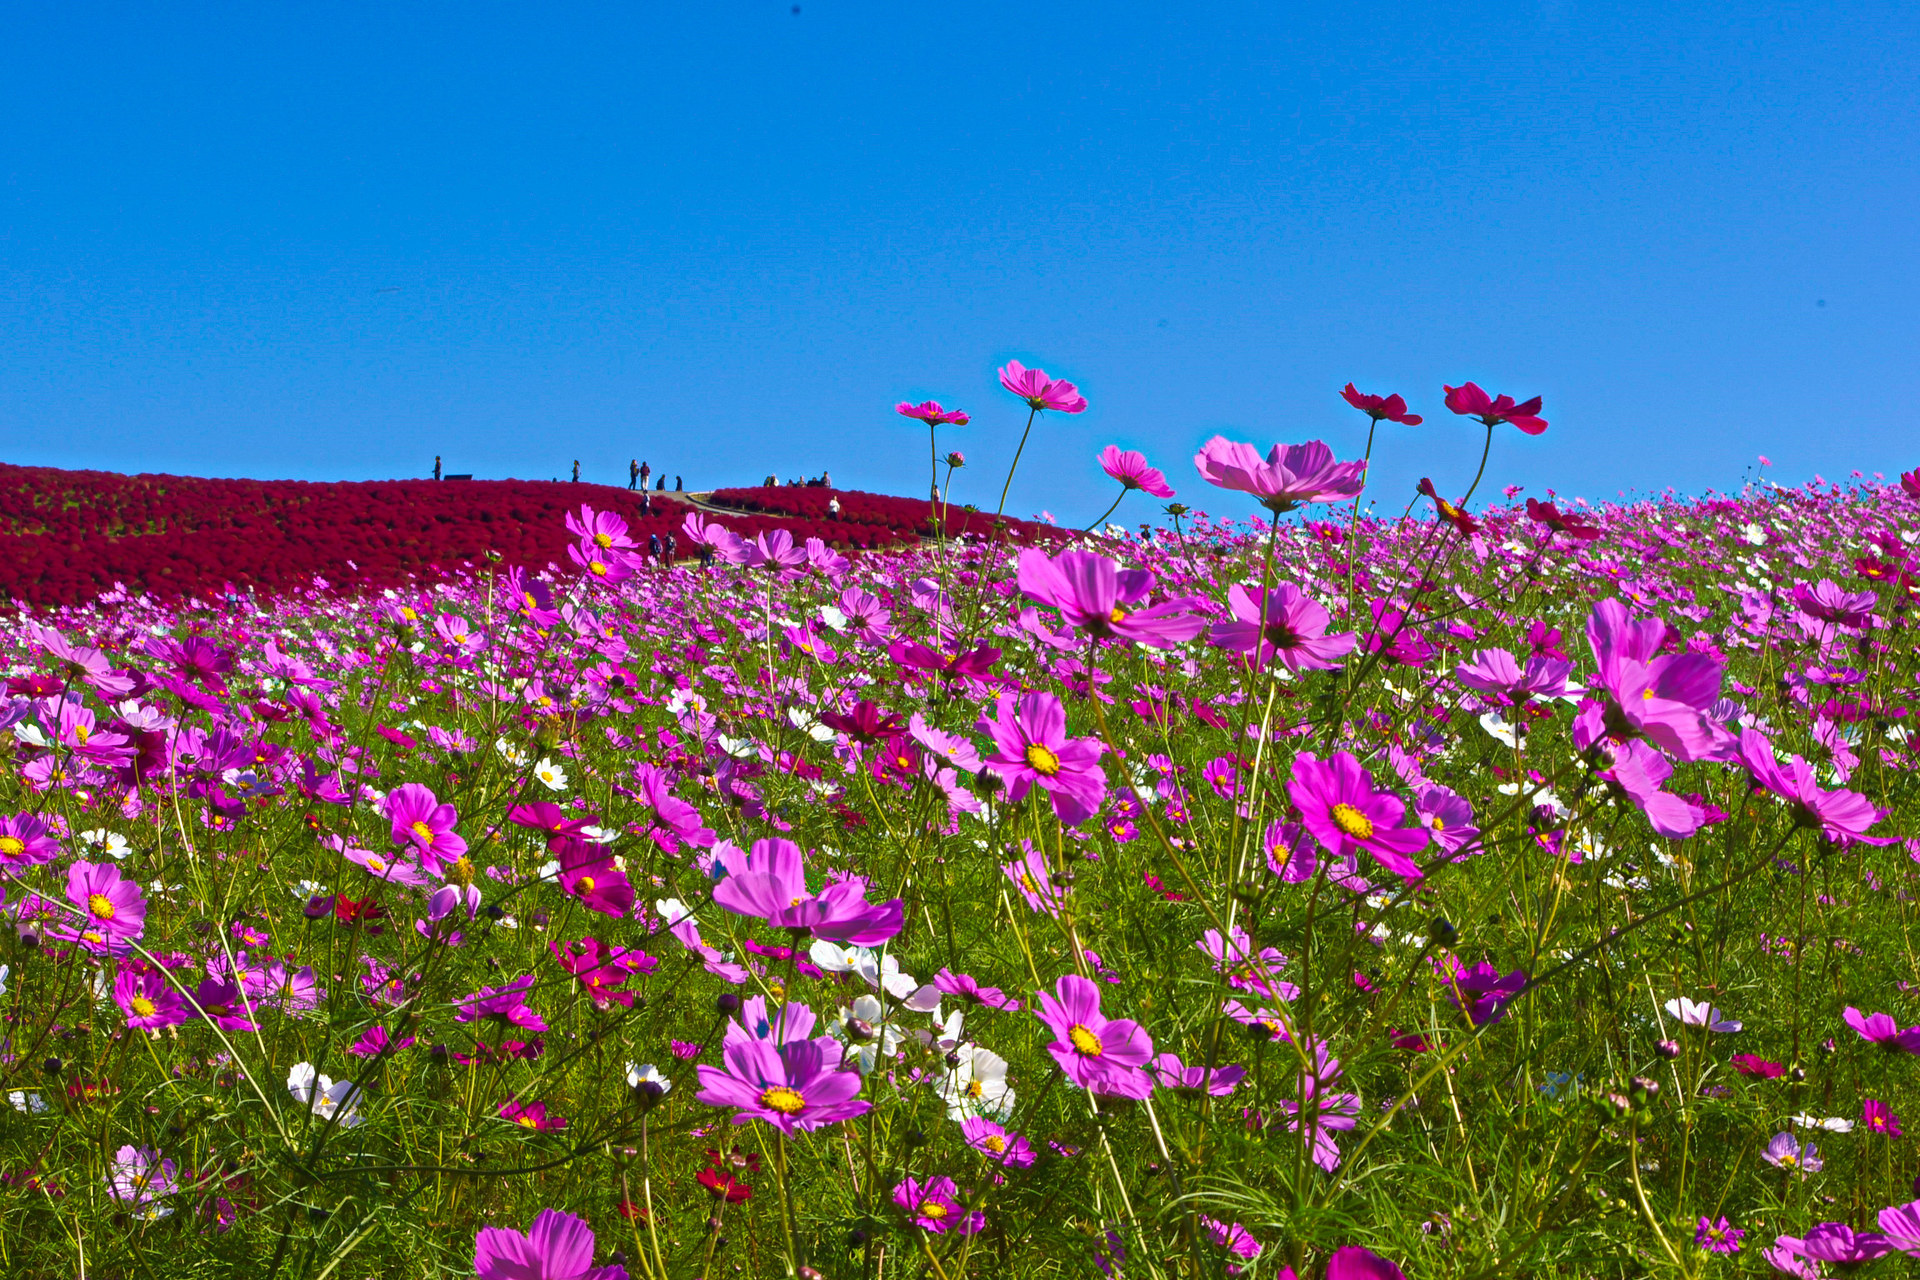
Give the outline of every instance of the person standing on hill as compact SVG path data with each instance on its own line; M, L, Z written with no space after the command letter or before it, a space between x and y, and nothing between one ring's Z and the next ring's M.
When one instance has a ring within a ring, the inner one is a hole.
M657 492L664 492L666 487L666 478L663 472L659 477L655 487Z
M648 482L652 472L651 468L649 463L643 461L640 465L638 473L639 479L639 488L644 491L648 486Z
M638 487L639 481L639 465L637 460L630 460L629 473L630 477L629 486L629 490L632 491Z
M580 479L580 461L574 460L572 466L572 483L578 483Z
M674 488L675 492L683 492L683 487L682 478L676 474Z
M433 477L437 482L442 479L442 459L440 455L436 455L434 460Z

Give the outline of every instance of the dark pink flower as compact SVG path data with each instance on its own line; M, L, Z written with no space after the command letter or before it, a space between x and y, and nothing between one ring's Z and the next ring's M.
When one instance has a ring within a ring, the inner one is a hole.
M598 512L589 505L583 505L577 515L569 511L563 520L566 528L584 544L588 544L602 551L631 549L637 545L629 535L629 526L625 520L613 512Z
M730 845L719 852L716 865L727 873L712 892L715 904L741 915L763 919L775 927L810 933L815 937L859 945L875 945L893 938L902 928L904 906L899 898L875 905L864 899L865 881L855 876L839 880L815 895L807 888L802 852L792 841L777 838L758 840L745 854Z
M1470 381L1459 387L1444 387L1447 407L1456 414L1475 417L1488 427L1504 422L1510 423L1527 434L1538 435L1546 430L1548 423L1538 415L1543 403L1538 396L1517 405L1510 396L1504 395L1494 398Z
M1395 1265L1360 1246L1346 1246L1336 1251L1328 1260L1325 1280L1406 1280L1404 1273Z
M1053 993L1037 992L1035 1013L1056 1037L1047 1047L1070 1081L1093 1092L1143 1099L1151 1093L1152 1081L1142 1068L1152 1059L1152 1041L1144 1029L1131 1020L1110 1020L1101 1013L1099 987L1075 973L1061 976Z
M984 1214L978 1210L968 1213L955 1198L958 1187L950 1177L934 1176L923 1181L908 1177L895 1186L893 1201L908 1214L916 1225L931 1233L968 1235L983 1230L985 1223Z
M433 792L422 784L408 783L397 787L389 793L383 805L383 811L390 821L394 843L409 845L445 864L455 863L467 850L467 842L454 831L458 816L453 804L439 802Z
M1848 1006L1843 1013L1843 1020L1865 1040L1888 1050L1900 1050L1920 1056L1920 1025L1902 1031L1893 1017L1880 1011L1864 1017L1856 1007Z
M1620 600L1609 598L1596 604L1587 621L1587 635L1597 666L1595 685L1612 699L1605 716L1606 729L1620 737L1643 736L1685 762L1724 757L1732 747L1731 735L1710 713L1720 694L1724 665L1701 653L1659 654L1667 636L1667 625L1657 618L1635 618Z
M1376 422L1383 420L1409 426L1422 424L1423 419L1420 415L1408 413L1406 400L1397 393L1385 397L1361 393L1350 381L1341 393L1344 400L1351 406L1365 413Z
M0 868L13 869L52 861L61 849L44 821L35 815L25 813L0 817Z
M494 1227L481 1228L476 1236L474 1263L479 1280L628 1280L623 1265L593 1266L595 1235L585 1220L560 1211L542 1209L525 1233Z
M630 912L635 900L635 893L624 872L617 867L609 850L570 836L553 838L549 846L560 862L559 880L563 891L591 910L619 918Z
M1026 368L1017 361L1011 361L999 371L1000 385L1024 400L1036 411L1049 410L1065 413L1078 413L1087 409L1087 401L1078 392L1074 384L1064 380L1050 380L1043 370Z
M121 967L115 975L114 1000L123 1013L130 1028L141 1030L154 1030L187 1022L191 1016L183 1001L163 972L151 969L136 969Z
M958 425L968 425L969 417L965 412L957 410L945 410L938 402L928 401L917 405L906 402L897 403L896 410L901 415L921 421L932 427L937 424Z
M501 1026L512 1026L534 1032L547 1030L547 1024L525 1001L526 992L534 985L535 977L529 973L498 987L486 986L457 1002L456 1021L462 1023L476 1022L484 1019Z
M1150 466L1142 453L1135 451L1123 451L1110 444L1099 454L1098 461L1107 474L1127 489L1138 489L1160 498L1173 498L1174 490L1167 484L1163 472Z
M981 717L976 727L991 738L997 751L982 762L1006 783L1008 798L1017 802L1036 784L1046 791L1061 822L1077 825L1098 811L1106 793L1106 777L1098 762L1105 746L1096 739L1067 737L1065 708L1053 694L1034 691L1017 700L1001 699L996 717Z
M1903 1135L1899 1119L1885 1103L1870 1098L1863 1101L1862 1122L1863 1127L1870 1132L1891 1137L1899 1137Z
M1361 462L1337 463L1330 448L1318 440L1292 446L1276 444L1264 460L1250 444L1235 442L1216 436L1204 445L1193 461L1203 478L1217 487L1248 493L1273 512L1282 513L1307 503L1333 502L1357 496L1364 487L1364 467Z
M1289 671L1333 669L1354 646L1357 638L1351 633L1326 635L1332 618L1324 607L1290 583L1282 583L1262 594L1260 588L1236 584L1228 590L1228 604L1234 618L1213 624L1208 638L1211 645L1245 654L1256 668L1275 660Z
M1189 1097L1208 1095L1219 1097L1230 1096L1246 1074L1245 1068L1237 1064L1218 1065L1210 1069L1203 1064L1193 1065L1183 1064L1178 1054L1162 1053L1153 1062L1152 1069L1161 1087Z
M771 1039L736 1033L731 1026L722 1049L723 1066L700 1065L697 1069L701 1087L697 1100L711 1106L737 1109L731 1121L739 1125L757 1119L790 1135L855 1118L870 1110L870 1104L857 1098L862 1083L858 1072L837 1070L818 1039L792 1039L776 1047ZM827 1039L837 1063L840 1048L836 1042Z
M1794 756L1783 766L1777 760L1770 741L1762 731L1749 727L1742 731L1736 751L1737 760L1761 787L1788 802L1800 824L1819 828L1825 838L1840 847L1856 843L1883 845L1894 843L1894 837L1875 837L1867 834L1868 829L1887 815L1861 794L1845 789L1824 790L1818 783L1813 766L1800 756Z
M59 935L96 954L119 955L129 951L131 942L143 934L147 903L135 882L123 876L115 865L76 861L68 868L66 897L84 913L85 920L62 927Z
M1430 835L1425 827L1401 827L1408 806L1395 795L1374 790L1371 778L1351 753L1342 751L1324 762L1305 752L1295 759L1289 795L1301 812L1303 825L1336 860L1364 851L1389 870L1407 879L1418 879L1421 873L1411 855L1426 847Z
M1189 640L1205 628L1205 619L1187 611L1199 602L1184 597L1143 608L1131 607L1148 598L1156 580L1151 572L1141 569L1121 570L1115 561L1093 552L1065 550L1050 560L1043 551L1029 548L1019 555L1017 578L1019 589L1029 598L1058 609L1067 623L1098 638L1135 642L1162 648Z

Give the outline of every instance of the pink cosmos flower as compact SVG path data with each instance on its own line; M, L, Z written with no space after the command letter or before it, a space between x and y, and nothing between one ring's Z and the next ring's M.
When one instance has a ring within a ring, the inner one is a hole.
M968 1214L955 1198L957 1187L951 1177L937 1176L922 1181L909 1177L896 1184L893 1197L895 1204L906 1211L916 1225L931 1233L968 1235L983 1230L985 1223L983 1212L977 1210Z
M1175 491L1168 485L1162 472L1150 466L1142 453L1135 451L1123 451L1110 444L1101 453L1097 459L1105 472L1128 490L1138 489L1158 498L1172 498Z
M738 1125L757 1119L790 1135L858 1117L870 1110L870 1104L856 1097L863 1085L857 1072L836 1070L840 1047L833 1041L832 1061L818 1039L794 1039L776 1046L771 1039L736 1033L731 1026L722 1048L723 1066L700 1065L697 1069L701 1087L697 1100L710 1106L737 1109L731 1121Z
M456 1022L469 1023L486 1020L500 1026L513 1026L524 1030L537 1032L547 1030L547 1023L526 1003L525 994L534 985L535 977L529 973L498 987L486 986L457 1002Z
M1031 910L1044 913L1057 918L1066 900L1066 891L1054 882L1044 852L1024 840L1025 849L1022 857L1002 864L1002 872L1020 892Z
M906 402L897 403L896 410L900 415L924 422L931 427L937 424L964 425L969 424L969 417L964 411L943 409L937 402L929 401L916 405Z
M155 1218L167 1216L172 1210L156 1205L158 1200L172 1194L177 1188L175 1160L163 1158L156 1148L123 1145L118 1150L107 1180L111 1198L130 1207L137 1216Z
M714 889L713 901L736 914L763 919L774 927L809 933L817 938L858 945L877 945L894 937L902 929L904 906L900 898L873 905L864 899L865 880L851 876L829 885L816 896L807 889L802 852L794 842L779 838L758 840L746 854L731 846L722 847L715 860L727 874Z
M68 868L66 897L86 914L84 922L62 926L58 935L96 954L119 955L129 951L131 942L143 934L147 903L135 882L123 876L115 865L76 861Z
M963 1121L961 1127L963 1139L974 1149L991 1161L1009 1168L1020 1169L1030 1167L1035 1161L1036 1155L1026 1138L1007 1130L1001 1125L983 1116L973 1116Z
M1443 387L1447 407L1456 414L1476 417L1488 428L1507 421L1529 435L1539 435L1547 429L1548 423L1538 416L1543 401L1538 396L1517 405L1510 396L1504 395L1494 398L1470 381L1459 387Z
M1023 695L1016 704L1011 698L1001 700L996 718L981 717L976 728L990 737L997 751L983 762L1005 783L1009 800L1018 802L1036 784L1046 791L1058 818L1073 826L1097 813L1106 794L1106 777L1098 762L1105 745L1095 739L1067 737L1065 709L1059 699L1050 693L1036 692Z
M628 1280L625 1268L619 1265L593 1266L595 1235L584 1219L560 1211L542 1209L525 1233L494 1227L481 1228L476 1235L474 1263L479 1280Z
M1200 1219L1201 1225L1205 1227L1214 1245L1225 1249L1234 1256L1249 1261L1258 1257L1264 1246L1256 1239L1238 1222L1228 1224L1203 1215ZM1240 1268L1229 1263L1229 1274L1237 1274Z
M1788 803L1800 824L1818 828L1827 840L1842 847L1853 844L1885 845L1895 843L1894 837L1875 837L1867 834L1868 829L1887 815L1861 794L1845 789L1825 790L1819 786L1813 766L1796 754L1784 767L1776 759L1770 740L1760 730L1749 727L1743 730L1734 756L1759 785Z
M612 512L597 511L589 505L583 505L577 515L569 511L564 519L565 527L583 544L589 544L600 551L633 549L637 544L629 535L629 526L623 518Z
M1406 1280L1404 1273L1395 1265L1360 1246L1346 1246L1336 1251L1328 1260L1325 1280Z
M1818 1172L1825 1166L1816 1145L1810 1142L1803 1147L1789 1132L1782 1132L1775 1135L1763 1151L1761 1158L1770 1165L1808 1173Z
M1419 825L1431 831L1433 840L1447 853L1458 853L1477 844L1481 832L1473 823L1473 808L1467 800L1445 787L1434 785L1422 788L1416 795L1414 809Z
M44 821L35 815L22 813L0 817L0 868L14 869L52 861L61 849Z
M1050 380L1043 370L1026 368L1017 361L1010 361L999 372L999 379L1004 388L1026 401L1034 411L1049 410L1072 414L1079 413L1087 409L1087 401L1079 394L1074 384L1064 380Z
M1213 623L1208 642L1214 646L1252 656L1248 659L1258 668L1274 660L1290 671L1334 669L1357 642L1353 633L1326 635L1331 619L1327 609L1292 584L1282 583L1261 595L1261 588L1236 584L1228 591L1228 604L1234 618Z
M1659 789L1674 773L1673 765L1645 742L1636 739L1615 746L1609 768L1600 772L1600 777L1619 786L1633 804L1645 813L1653 830L1669 838L1688 838L1703 824L1706 815L1698 806Z
M1878 1222L1882 1233L1893 1247L1912 1256L1920 1256L1920 1199L1901 1206L1882 1208L1878 1213Z
M1812 588L1803 582L1794 584L1791 597L1800 611L1815 620L1850 627L1859 627L1867 621L1878 600L1874 592L1849 593L1829 579L1822 578Z
M567 546L568 557L584 571L589 582L602 586L614 586L633 576L637 566L631 555L618 550L604 550L591 542Z
M1870 1098L1863 1101L1862 1124L1868 1131L1890 1137L1902 1137L1903 1133L1898 1116L1883 1102Z
M396 844L413 846L423 854L450 865L467 852L467 842L454 831L458 816L453 804L439 802L433 792L422 784L406 783L389 792L382 809L391 822L393 840Z
M936 974L931 985L942 994L964 1002L1010 1012L1020 1011L1020 1002L1010 998L999 988L983 986L969 974L954 974L950 969L944 968Z
M1365 413L1376 422L1383 420L1409 426L1422 424L1423 419L1420 415L1408 413L1406 400L1398 393L1384 397L1358 392L1354 384L1349 382L1341 393L1343 399L1351 406Z
M151 1030L183 1024L191 1018L184 1002L163 973L155 970L122 967L116 973L114 985L114 1000L125 1016L128 1027L138 1030Z
M1903 1050L1911 1054L1920 1055L1920 1025L1902 1031L1893 1017L1880 1011L1864 1017L1856 1007L1848 1006L1843 1013L1843 1020L1864 1039L1887 1050Z
M1430 835L1425 827L1401 827L1408 806L1395 795L1374 791L1371 778L1351 753L1342 751L1323 763L1308 752L1297 756L1288 790L1295 805L1300 809L1304 826L1334 858L1346 858L1363 850L1389 870L1407 879L1418 879L1422 873L1411 855L1426 847Z
M1892 1251L1892 1243L1878 1232L1856 1231L1845 1223L1823 1222L1813 1227L1804 1238L1781 1236L1776 1238L1776 1247L1782 1247L1799 1256L1816 1261L1846 1264L1858 1264L1883 1256Z
M618 918L625 917L635 902L635 893L624 872L616 866L611 851L570 836L553 838L549 846L560 862L559 882L563 890L590 910Z
M1039 549L1028 548L1018 557L1018 588L1030 599L1059 609L1065 621L1095 637L1164 648L1191 639L1206 627L1204 619L1187 611L1199 602L1187 597L1140 609L1130 607L1150 596L1156 577L1146 569L1120 569L1115 561L1092 552L1067 550L1050 559Z
M1667 1001L1664 1007L1666 1013L1683 1024L1717 1033L1731 1033L1741 1031L1743 1024L1736 1020L1723 1019L1720 1011L1709 1003L1696 1001L1681 997Z
M1299 823L1269 823L1263 842L1270 872L1288 884L1299 884L1312 880L1318 869L1317 843Z
M1720 693L1724 665L1703 654L1658 655L1667 638L1667 624L1656 618L1635 618L1618 599L1599 601L1587 620L1587 636L1597 664L1596 686L1612 700L1605 717L1607 729L1620 737L1643 736L1684 762L1721 757L1732 748L1730 735L1710 713Z
M1204 1095L1223 1097L1231 1095L1246 1074L1245 1068L1237 1064L1218 1065L1209 1070L1204 1064L1185 1065L1175 1053L1162 1053L1153 1062L1152 1069L1160 1086L1187 1097L1197 1098Z
M1218 435L1205 444L1193 460L1202 477L1217 487L1248 493L1276 514L1290 511L1303 504L1339 501L1357 496L1364 487L1364 466L1360 462L1336 463L1331 449L1319 440L1292 446L1276 444L1264 460L1250 444L1227 441Z
M1502 1019L1508 1004L1526 990L1528 975L1520 968L1504 975L1489 962L1483 961L1464 971L1452 956L1448 956L1440 971L1447 984L1450 1001L1467 1012L1471 1025L1479 1026Z
M1093 982L1076 974L1062 975L1053 993L1037 992L1035 1013L1056 1037L1047 1048L1070 1081L1095 1093L1145 1099L1151 1092L1152 1080L1142 1068L1153 1058L1152 1042L1145 1030L1131 1020L1108 1020L1100 1010L1100 991Z
M1537 654L1529 656L1524 671L1511 653L1504 649L1477 650L1472 659L1455 665L1454 676L1459 682L1480 691L1506 697L1518 702L1534 697L1546 698L1562 696L1568 692L1568 679L1572 669L1571 662Z

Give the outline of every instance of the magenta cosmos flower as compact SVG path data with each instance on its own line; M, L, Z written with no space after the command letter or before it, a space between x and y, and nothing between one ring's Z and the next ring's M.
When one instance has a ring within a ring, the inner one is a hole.
M771 1041L748 1034L729 1034L722 1048L723 1066L700 1065L697 1070L701 1087L697 1100L710 1106L737 1109L731 1121L738 1125L757 1119L790 1135L858 1117L870 1110L870 1104L856 1097L862 1087L859 1073L835 1069L819 1039L795 1039L776 1047Z
M794 842L777 838L758 840L746 854L730 846L719 852L718 865L726 874L713 891L713 902L740 915L766 920L771 925L838 942L866 946L878 945L896 936L903 925L903 901L897 898L873 905L864 899L865 881L853 876L826 887L817 897L807 888L802 851Z
M1824 790L1818 783L1814 768L1803 758L1796 755L1784 766L1778 762L1769 739L1760 731L1750 727L1743 730L1735 755L1739 762L1760 786L1787 802L1799 824L1818 828L1827 840L1841 847L1852 844L1887 845L1895 842L1892 838L1867 835L1868 829L1887 815L1861 794L1845 789Z
M1351 381L1341 393L1343 399L1351 406L1365 413L1376 422L1383 420L1409 426L1422 424L1423 419L1420 415L1407 413L1407 404L1402 396L1395 394L1383 397L1359 392Z
M1174 490L1167 484L1163 472L1150 466L1142 453L1135 451L1123 451L1110 444L1097 457L1104 471L1126 489L1138 489L1158 498L1173 498Z
M443 863L452 864L467 852L467 842L453 830L458 819L454 805L439 802L433 792L422 784L408 783L395 788L386 798L382 808L392 825L392 837L396 844L411 846Z
M1325 1280L1406 1280L1404 1273L1394 1264L1359 1246L1346 1246L1336 1251L1328 1260Z
M971 421L965 412L957 410L945 410L938 402L928 401L917 405L906 402L897 403L896 410L900 415L924 422L931 427L937 424L966 425Z
M498 1227L481 1228L476 1237L474 1263L479 1280L628 1280L625 1268L619 1265L593 1266L595 1235L584 1219L548 1208L539 1213L525 1233Z
M1883 1256L1892 1251L1892 1244L1886 1237L1876 1232L1855 1230L1845 1223L1823 1222L1813 1227L1804 1238L1781 1236L1776 1238L1776 1248L1784 1248L1799 1256L1817 1261L1845 1264L1858 1264Z
M1447 407L1456 414L1475 417L1489 428L1503 422L1510 423L1528 435L1539 435L1547 429L1548 423L1538 415L1542 405L1542 398L1537 396L1519 405L1509 395L1491 396L1471 381L1459 387L1443 387Z
M534 984L534 976L528 973L500 987L483 986L479 991L458 1001L457 1022L464 1023L488 1020L500 1026L511 1026L533 1032L545 1031L548 1024L526 1003L525 994Z
M1669 629L1659 618L1635 618L1621 601L1609 598L1596 604L1585 627L1597 668L1595 685L1612 700L1605 717L1606 729L1620 738L1643 736L1685 762L1720 757L1732 746L1729 733L1710 713L1720 693L1724 665L1700 653L1659 655Z
M1106 795L1106 777L1098 762L1104 745L1094 739L1067 737L1065 709L1058 698L1049 693L1035 692L1024 695L1016 704L1010 699L1001 700L997 717L982 717L975 726L992 739L997 752L982 762L1006 784L1009 800L1018 801L1036 784L1047 792L1058 819L1072 826L1084 821L1098 810Z
M122 954L130 949L130 943L142 935L147 904L136 883L122 875L115 865L76 861L68 869L66 898L85 913L86 921L61 929L61 936L96 954Z
M894 1202L912 1218L914 1224L931 1233L968 1235L983 1230L985 1223L982 1211L967 1212L956 1198L957 1187L952 1178L937 1175L923 1181L908 1177L897 1184L894 1190Z
M130 1028L140 1030L154 1030L187 1022L190 1016L184 1002L163 973L156 970L137 970L122 967L116 974L114 986L114 1000L123 1013Z
M1370 776L1349 752L1338 752L1327 762L1305 753L1296 758L1288 794L1302 814L1303 825L1336 860L1364 851L1389 870L1407 879L1417 879L1422 874L1411 856L1427 846L1429 834L1426 828L1400 826L1408 806L1398 797L1374 790Z
M1017 361L1010 361L999 372L999 379L1004 388L1026 401L1034 411L1049 410L1072 414L1084 411L1088 404L1072 382L1050 379L1043 370L1026 368Z
M1152 1091L1152 1080L1143 1068L1153 1057L1152 1041L1144 1029L1131 1020L1110 1020L1101 1013L1099 988L1091 981L1073 973L1060 978L1053 993L1037 992L1035 1013L1056 1037L1047 1047L1070 1081L1095 1093L1145 1099Z
M1843 1020L1864 1039L1885 1049L1893 1051L1903 1050L1912 1054L1920 1054L1920 1025L1902 1031L1893 1017L1883 1012L1877 1012L1864 1017L1856 1007L1848 1006L1843 1012Z
M1330 448L1318 440L1299 445L1275 445L1264 460L1251 444L1233 442L1216 435L1193 459L1201 476L1216 487L1248 493L1276 514L1289 511L1303 504L1339 501L1357 496L1364 487L1364 465L1359 462L1337 463Z
M59 852L59 846L42 820L32 814L15 814L0 818L0 867L15 868L51 861Z
M583 505L577 515L569 511L564 518L565 527L583 544L589 544L601 550L632 549L637 545L629 533L629 526L623 518L612 512L597 511L589 505Z
M1204 619L1186 611L1198 602L1186 597L1137 610L1131 607L1150 596L1156 576L1144 569L1120 569L1115 561L1092 552L1066 550L1050 560L1043 551L1029 548L1018 557L1018 588L1029 598L1058 609L1067 623L1096 637L1165 648L1193 638L1206 626Z
M1881 1232L1894 1247L1910 1255L1920 1256L1920 1199L1901 1206L1894 1206L1881 1209L1877 1216Z
M626 875L615 863L611 852L600 846L590 844L574 836L555 836L549 843L549 849L557 854L560 865L559 879L563 891L580 902L590 910L618 918L626 915L635 902L635 893Z
M1228 590L1228 603L1234 618L1214 623L1208 640L1214 646L1249 655L1256 668L1275 660L1290 671L1334 669L1357 642L1353 633L1326 635L1331 619L1326 609L1292 584L1283 583L1262 593L1262 588L1236 585Z

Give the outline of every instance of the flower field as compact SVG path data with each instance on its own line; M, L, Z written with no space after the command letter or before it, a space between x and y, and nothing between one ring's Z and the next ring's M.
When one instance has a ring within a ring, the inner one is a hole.
M523 530L437 508L478 485L255 486L244 502L181 480L87 478L62 499L11 503L10 566L82 562L9 630L0 906L0 1275L30 1277L932 1277L1520 1277L1905 1274L1920 1250L1920 962L1914 958L1920 476L1598 508L1468 501L1544 407L1450 387L1438 422L1351 387L1352 440L1257 448L1217 438L1180 469L1110 448L1098 461L1127 503L1176 498L1168 525L1036 539L944 517L916 543L862 552L784 490L737 518L681 509L641 522L622 490L498 489ZM262 528L271 547L317 542L348 487L365 496L368 576L352 590L309 590L320 562L231 552ZM1458 501L1425 483L1404 517L1360 515L1369 457L1390 448L1482 474ZM1072 385L1011 364L1001 378L1033 431L1086 405ZM928 504L843 494L839 525L876 534L915 527ZM968 415L903 403L909 448L924 424L948 516L938 441ZM87 563L134 541L179 569L116 570L119 593ZM677 534L679 563L649 561L649 534ZM203 604L229 580L258 590Z

